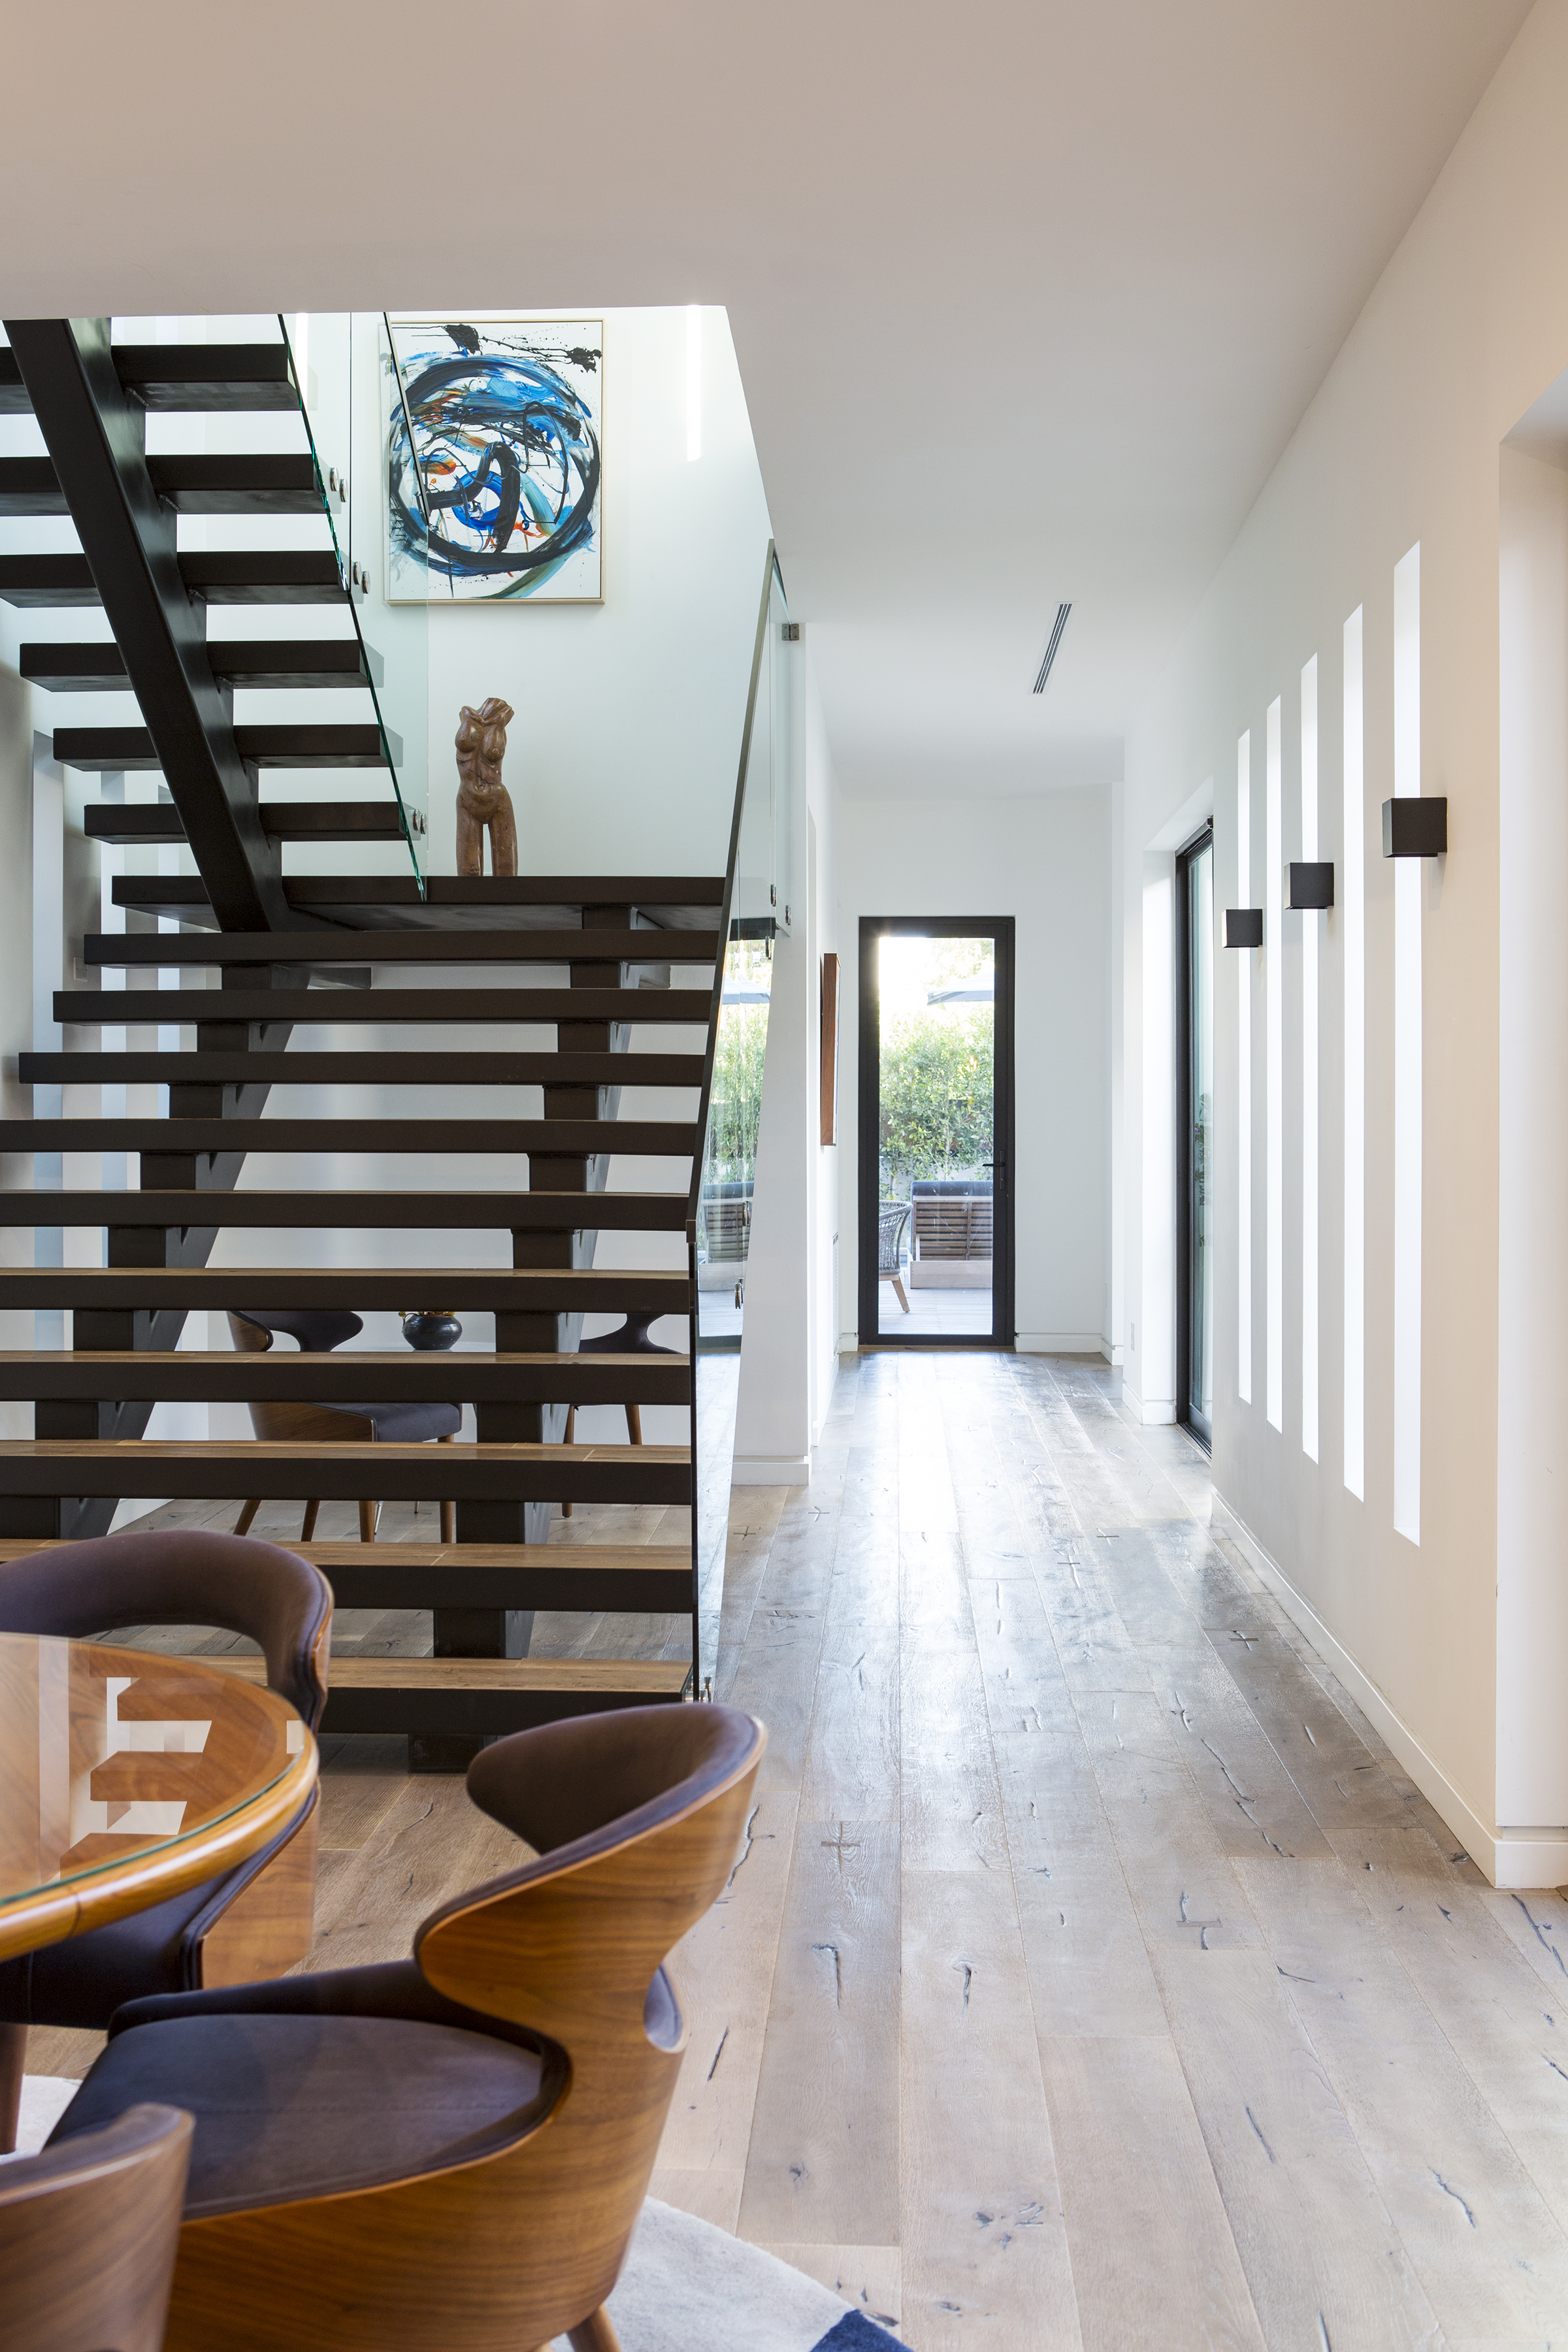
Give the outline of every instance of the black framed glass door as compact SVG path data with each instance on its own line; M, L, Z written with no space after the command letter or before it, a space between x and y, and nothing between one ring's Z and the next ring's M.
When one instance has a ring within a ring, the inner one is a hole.
M1178 1022L1177 1415L1207 1449L1212 1442L1214 1335L1212 1170L1214 1139L1213 1031L1215 933L1213 831L1211 824L1177 856Z
M863 918L859 928L859 1330L860 1346L1012 1346L1014 1342L1013 1150L1014 919Z

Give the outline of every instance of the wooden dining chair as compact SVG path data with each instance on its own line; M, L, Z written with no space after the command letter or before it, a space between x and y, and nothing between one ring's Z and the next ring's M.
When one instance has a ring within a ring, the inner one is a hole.
M190 2116L163 2106L140 2105L99 2129L37 2156L16 2159L0 2168L0 2352L161 2352L178 2243L192 2132Z
M278 1975L307 1954L312 1943L319 1819L314 1788L302 1810L266 1846L233 1870L130 1916L0 1962L0 2149L13 2148L29 2024L105 2030L119 2005L139 1996ZM258 1540L204 1530L161 1530L89 1539L0 1564L0 1631L80 1638L124 1626L160 1623L211 1626L252 1638L265 1653L268 1685L315 1729L325 1705L333 1594L323 1574L297 1553Z
M715 1705L625 1709L552 1724L495 1742L468 1769L470 1797L536 1851L521 1867L460 1895L424 1920L410 1960L130 2004L52 2139L60 2147L133 2102L155 2097L190 2107L197 2122L167 2339L169 2352L281 2352L309 2340L342 2352L527 2352L565 2333L577 2352L616 2352L616 2332L605 2313L647 2190L687 2033L663 1958L723 1888L741 1839L766 1733L751 1717Z
M248 1406L255 1438L264 1442L303 1444L335 1443L454 1443L461 1425L461 1407L442 1402L407 1402L385 1404L354 1402L338 1406L281 1401L258 1401ZM294 1338L302 1352L331 1351L363 1328L362 1317L344 1309L264 1313L229 1312L227 1319L236 1349L244 1352L268 1352L278 1330ZM360 1540L374 1542L380 1507L375 1501L361 1500L358 1506ZM441 1543L456 1542L455 1503L439 1504ZM245 1501L234 1532L246 1535L259 1509L259 1497ZM319 1499L306 1499L301 1542L312 1539L320 1507Z

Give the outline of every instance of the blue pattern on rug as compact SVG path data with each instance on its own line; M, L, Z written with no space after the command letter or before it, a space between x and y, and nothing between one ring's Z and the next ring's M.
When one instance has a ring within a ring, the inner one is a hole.
M813 2352L909 2352L909 2348L887 2330L858 2312L851 2310L813 2347Z

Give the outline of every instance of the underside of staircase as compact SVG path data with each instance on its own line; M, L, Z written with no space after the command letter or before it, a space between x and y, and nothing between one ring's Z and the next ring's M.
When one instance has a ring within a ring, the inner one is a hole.
M724 877L286 877L283 843L401 841L410 824L396 799L263 798L266 770L386 767L377 725L235 725L233 691L373 683L379 663L355 627L336 637L207 641L210 604L338 603L354 595L334 555L316 551L182 552L178 515L321 514L326 495L313 457L148 457L147 413L298 409L286 345L116 345L105 321L16 320L0 358L0 413L34 413L49 457L0 459L0 515L68 515L82 551L0 556L0 599L28 608L101 605L113 639L26 645L22 676L55 691L134 691L141 724L58 729L55 755L75 769L160 772L167 798L89 808L84 830L102 843L187 845L197 874L121 877L113 890L132 928L86 936L77 982L55 999L65 1050L23 1054L18 1076L37 1088L166 1087L167 1115L0 1119L0 1151L130 1155L131 1190L0 1192L0 1223L102 1230L101 1265L0 1266L0 1307L68 1313L70 1346L0 1354L0 1399L34 1402L35 1437L0 1444L0 1558L109 1529L122 1497L409 1500L455 1504L456 1543L306 1543L345 1608L430 1612L430 1655L346 1658L334 1669L325 1731L407 1733L416 1766L460 1769L484 1738L563 1715L701 1695L695 1518L695 1181L710 1082L729 898ZM447 1444L157 1442L144 1433L159 1402L325 1405L367 1397L469 1406L477 1442ZM439 1308L494 1333L489 1351L207 1352L179 1345L191 1313L340 1310ZM692 1632L683 1657L532 1657L536 1611L686 1617ZM510 1265L333 1265L347 1235L378 1232L505 1235ZM563 1542L562 1509L617 1503L685 1511L690 1534L678 1544ZM593 1405L681 1408L686 1444L565 1444L569 1412ZM417 1088L416 1116L267 1115L275 1086ZM672 1353L579 1351L584 1316L661 1317ZM310 1264L210 1265L224 1230L309 1234ZM538 1088L541 1116L441 1116L447 1088ZM405 1155L412 1189L337 1189L332 1170L345 1155ZM409 1052L321 1043L321 1026L425 1032ZM420 1161L444 1152L472 1160L474 1190L418 1190ZM608 1190L616 1153L658 1160L667 1191ZM248 1154L290 1154L289 1190L238 1189ZM620 1118L623 1087L669 1089L669 1117ZM553 1049L510 1050L486 1035L506 1026L554 1033ZM160 1032L158 1051L102 1048L128 1022ZM647 1024L686 1031L689 1051L637 1051ZM616 1260L646 1250L647 1265L595 1265L599 1234L616 1234Z

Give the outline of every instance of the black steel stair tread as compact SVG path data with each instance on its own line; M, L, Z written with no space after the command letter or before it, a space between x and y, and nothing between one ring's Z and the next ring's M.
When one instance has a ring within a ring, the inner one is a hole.
M238 724L233 731L241 758L255 766L274 768L385 768L386 761L379 727L373 721L313 724ZM58 728L53 734L54 756L63 764L100 770L157 770L163 766L148 728L132 726ZM401 761L402 744L392 738L393 760Z
M569 877L580 887L571 895L530 877L428 877L424 898L412 877L288 877L285 892L291 908L350 927L460 931L489 929L504 909L522 929L550 928L560 906L630 907L656 919L656 928L679 932L712 930L715 903L705 897L683 900L657 894L681 887L679 877L647 887L641 898L607 895L617 888L628 894L631 886ZM212 920L206 886L197 877L163 878L122 877L115 882L115 903L198 923Z
M61 1494L79 1496L153 1493L179 1497L294 1498L305 1491L321 1499L358 1499L369 1492L381 1500L525 1500L684 1503L690 1497L691 1470L689 1448L651 1445L573 1446L526 1444L427 1444L333 1443L287 1445L262 1442L35 1439L0 1441L0 1495Z
M294 887L302 893L301 903L328 893L369 906L426 905L453 910L492 911L503 908L542 911L558 907L634 908L658 914L668 928L672 912L681 918L676 928L710 929L724 891L723 878L655 876L602 877L531 875L513 877L479 877L430 876L424 901L411 877L350 876L294 877ZM215 668L223 647L214 646Z
M179 555L180 569L188 591L212 604L343 602L344 594L337 557L330 551L192 551Z
M180 553L178 565L187 591L211 604L339 603L346 600L336 557L329 551L192 551ZM0 556L0 600L20 607L63 607L98 604L101 602L86 555L71 552Z
M178 511L200 514L279 513L321 515L325 509L310 454L258 454L149 456L146 466L156 492ZM0 458L0 515L66 515L69 509L52 460L47 455Z
M85 555L68 551L25 555L0 555L0 600L19 607L64 607L99 604L101 601Z
M208 639L209 661L216 677L250 689L351 689L367 683L366 668L356 637L306 639ZM123 655L112 639L25 644L19 651L19 672L23 678L54 691L131 691ZM369 653L369 678L379 685L383 672L379 656Z
M692 1120L410 1119L321 1118L313 1119L181 1117L169 1118L0 1119L0 1150L11 1152L133 1150L147 1155L331 1152L499 1154L560 1159L606 1153L690 1158L697 1131Z
M299 1543L284 1541L282 1547L311 1560L328 1574L339 1608L524 1607L537 1610L685 1613L692 1609L692 1561L689 1548L550 1544L528 1546Z
M69 510L52 460L47 456L0 457L0 514L7 517L64 515Z
M382 684L384 662L373 647L361 648L357 637L342 636L314 639L208 639L208 659L216 677L246 688L337 687L361 685L368 681Z
M363 841L374 840L402 841L405 837L404 817L396 801L262 801L258 803L264 832L275 840ZM183 843L187 836L173 803L101 803L85 809L83 828L88 838L119 844Z
M320 515L324 509L313 460L308 453L203 455L150 456L147 462L154 489L180 512L198 514L276 513Z
M287 350L281 341L256 343L113 344L110 352L121 383L148 410L168 413L298 410L300 403L289 368Z
M405 1347L400 1350L347 1349L326 1353L276 1349L260 1354L235 1351L20 1350L0 1352L0 1397L12 1400L61 1399L213 1401L289 1400L337 1403L363 1401L367 1395L387 1402L413 1401L684 1403L689 1396L689 1358L684 1354L538 1353L462 1351L416 1352Z
M187 1024L198 1021L285 1021L294 1024L404 1024L554 1025L565 1021L706 1027L711 1010L710 990L612 990L500 987L443 990L374 989L355 992L351 1003L339 990L84 990L55 992L53 1018L65 1024L121 1026L126 1019L129 992L138 1021ZM114 835L89 825L94 837L114 839ZM88 810L88 817L115 812Z
M512 877L430 876L428 882L431 903L447 906L588 906L608 908L633 906L662 910L672 906L700 908L705 911L697 928L712 921L712 912L723 902L724 877L647 875L621 876L556 876L533 874ZM314 887L329 881L343 885L366 877L310 877Z
M340 1084L443 1086L700 1087L703 1078L702 1055L506 1051L362 1052L328 1047L301 1053L224 1051L26 1052L18 1056L18 1076L23 1084L91 1083L333 1086Z
M69 1306L91 1308L226 1307L243 1300L247 1308L295 1311L325 1306L367 1311L407 1309L413 1300L436 1300L446 1312L623 1313L634 1308L682 1317L689 1311L690 1286L687 1272L640 1269L473 1267L0 1267L0 1306Z
M31 404L14 352L8 347L0 346L0 415L19 415L31 414Z
M160 1189L120 1191L0 1191L0 1226L149 1226L155 1229L233 1228L538 1231L683 1231L688 1210L686 1192L480 1191L462 1192L332 1190L192 1192Z
M713 963L720 950L715 930L670 932L653 928L584 929L518 925L515 929L454 931L439 929L327 931L166 934L89 932L83 941L82 962L100 968L142 966L353 962L540 963L564 965L580 961L641 963ZM164 887L149 877L148 888Z

